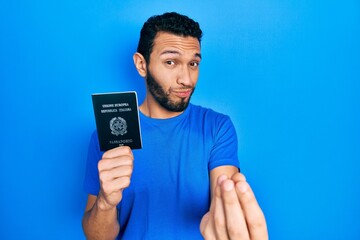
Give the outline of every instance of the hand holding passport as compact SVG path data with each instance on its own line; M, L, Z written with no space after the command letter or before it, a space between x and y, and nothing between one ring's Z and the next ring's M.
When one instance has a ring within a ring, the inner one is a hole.
M139 113L136 92L117 92L115 93L92 94L92 98L97 129L101 151L106 151L119 146L128 146L132 149L142 149L142 144L139 119Z

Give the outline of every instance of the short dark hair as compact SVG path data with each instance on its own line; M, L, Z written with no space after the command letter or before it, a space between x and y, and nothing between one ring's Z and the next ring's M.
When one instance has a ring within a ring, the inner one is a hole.
M137 50L140 54L142 54L148 64L150 60L150 56L154 44L154 40L158 32L165 32L174 34L180 36L185 37L190 36L198 39L199 43L201 42L202 32L200 28L199 23L188 17L184 15L179 14L175 12L170 12L160 15L156 15L149 18L144 24L142 28L140 33L140 37L138 45Z

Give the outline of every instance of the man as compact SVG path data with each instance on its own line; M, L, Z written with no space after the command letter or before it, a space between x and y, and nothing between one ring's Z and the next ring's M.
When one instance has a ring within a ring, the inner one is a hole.
M147 87L145 100L140 106L140 118L143 142L143 149L133 151L127 147L118 147L104 153L100 152L96 132L93 136L89 150L85 187L89 195L83 222L83 228L88 239L171 239L253 239L260 240L268 238L265 218L244 176L240 173L237 155L237 139L234 127L229 117L203 107L192 105L189 101L197 83L201 58L200 44L202 33L198 23L187 17L176 13L166 13L162 15L149 18L142 28L137 51L132 58L138 73L145 78Z

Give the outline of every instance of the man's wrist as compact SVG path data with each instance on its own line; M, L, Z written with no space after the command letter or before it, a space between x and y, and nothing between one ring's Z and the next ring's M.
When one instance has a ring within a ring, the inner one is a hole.
M97 206L98 210L105 212L105 211L107 212L109 211L116 210L116 204L115 206L108 203L104 198L101 193L100 193L96 201L95 206L96 208Z

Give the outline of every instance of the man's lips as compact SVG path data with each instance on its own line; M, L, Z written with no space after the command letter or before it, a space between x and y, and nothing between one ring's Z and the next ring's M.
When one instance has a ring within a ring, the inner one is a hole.
M182 90L173 90L172 92L177 96L181 98L185 98L190 97L191 94L193 90L191 89L186 89Z

